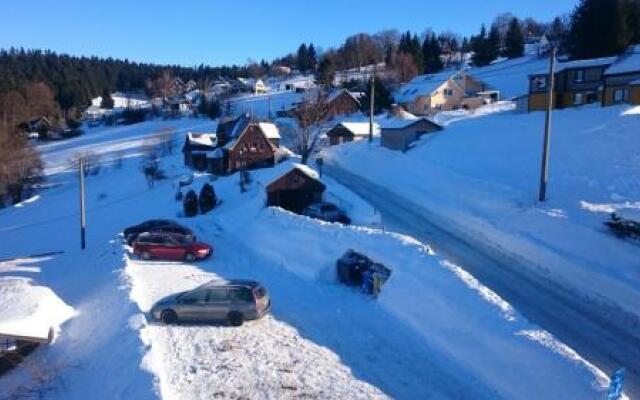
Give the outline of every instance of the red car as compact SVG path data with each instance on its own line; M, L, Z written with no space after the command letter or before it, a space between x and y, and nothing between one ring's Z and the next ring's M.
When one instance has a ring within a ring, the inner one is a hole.
M213 253L213 248L208 244L197 242L190 237L181 235L175 235L163 233L145 233L140 235L134 243L133 248L134 253L143 259L148 260L155 258L159 259L176 260L183 260L191 262L209 257Z

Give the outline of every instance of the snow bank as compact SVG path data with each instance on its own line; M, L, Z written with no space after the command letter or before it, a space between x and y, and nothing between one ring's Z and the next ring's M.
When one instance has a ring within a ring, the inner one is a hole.
M51 328L56 332L64 322L75 315L74 309L61 300L50 288L35 284L31 279L12 276L7 277L0 277L0 336L4 334L12 336L22 336L47 339Z

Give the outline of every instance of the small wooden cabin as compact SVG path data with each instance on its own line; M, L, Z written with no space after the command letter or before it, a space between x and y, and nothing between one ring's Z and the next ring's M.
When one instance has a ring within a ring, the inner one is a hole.
M189 132L186 136L184 145L182 150L184 155L184 161L185 165L200 171L204 171L209 169L209 155L217 148L217 138L215 133L197 133Z
M344 89L330 95L327 101L328 102L327 119L330 119L338 115L352 114L360 111L361 104L359 100L359 94L351 92L345 89Z
M381 135L381 145L386 148L398 151L404 151L408 150L411 144L419 139L424 134L435 132L443 129L441 126L425 118L409 119L403 119L395 117L391 117L381 121L382 128Z
M329 139L329 144L334 145L369 138L370 128L369 122L341 122L325 133ZM374 122L373 127L373 136L379 136L380 132L380 126Z
M306 166L297 163L293 168L266 186L267 206L277 206L290 211L298 213L313 203L321 201L322 194L327 187L320 181L316 172Z

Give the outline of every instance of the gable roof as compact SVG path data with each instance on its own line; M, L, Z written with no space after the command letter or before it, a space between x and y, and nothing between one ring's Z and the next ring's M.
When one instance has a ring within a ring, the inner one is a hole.
M248 122L243 128L239 135L225 145L224 148L229 150L233 150L237 144L241 141L242 137L248 132L250 127L253 126L257 127L258 131L261 132L269 146L274 154L277 150L277 148L269 139L269 138L265 132L261 127L260 124L264 124L269 125L269 123L252 123ZM275 125L271 124L276 130ZM273 132L270 133L273 134ZM279 139L279 133L278 136Z
M444 129L440 125L426 118L422 117L407 118L403 118L395 116L389 116L380 120L379 121L381 126L383 130L398 130L407 128L421 122L426 122L436 127L436 129L440 130Z
M605 75L620 74L630 73L635 72L640 72L640 44L636 44L629 47L618 59L618 60L614 63L605 71Z
M329 95L327 99L327 103L330 103L336 99L340 96L345 93L349 96L358 104L360 104L360 100L359 100L363 95L363 93L357 92L352 92L346 89L340 89L333 92Z
M333 129L341 126L350 132L355 136L368 136L370 128L368 120L367 122L361 121L363 122L342 122L336 125ZM373 122L373 132L374 136L380 134L380 126L377 122Z
M292 168L281 174L271 181L266 185L267 191L273 185L282 179L286 176L292 173L300 173L314 182L315 182L323 191L326 187L323 182L320 180L319 175L316 171L309 167L302 164L296 163L292 165Z
M435 74L430 74L420 75L403 85L393 96L396 101L400 103L408 103L414 100L418 96L431 96L433 92L449 80L454 78L459 75L459 72L446 71Z

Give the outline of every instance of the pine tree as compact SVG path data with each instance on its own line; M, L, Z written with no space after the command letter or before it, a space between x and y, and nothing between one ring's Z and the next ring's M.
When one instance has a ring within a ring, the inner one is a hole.
M100 107L104 109L113 109L114 107L114 101L111 96L110 92L108 89L104 89L102 95L101 105Z
M569 34L569 48L571 55L575 58L591 58L615 55L623 51L631 42L637 34L633 16L634 10L638 7L636 1L634 6L630 0L582 0L571 15L571 28Z
M200 213L205 214L214 208L215 208L217 200L215 192L213 186L208 183L205 183L200 191L199 200Z
M500 44L501 42L499 28L495 25L493 25L490 30L487 39L486 49L487 51L486 55L487 57L487 65L497 59L500 54Z
M309 58L307 45L303 43L298 49L297 54L296 61L297 69L301 71L302 72L306 72L308 69L308 56Z
M425 73L436 73L444 68L441 58L442 53L442 49L439 41L434 34L425 37L422 47L422 52L424 63L423 69Z
M489 63L487 60L487 38L486 29L484 25L482 25L481 30L478 36L472 36L470 42L470 46L473 53L472 60L474 65L479 66L487 65Z
M510 23L507 31L505 37L505 56L509 58L514 58L521 57L524 53L524 37L520 23L517 18L513 18Z
M183 204L184 213L186 217L192 217L198 214L198 198L194 190L189 190L184 199Z
M307 65L308 69L313 71L316 69L317 63L317 56L315 48L313 44L314 43L310 43L308 47L307 56Z

